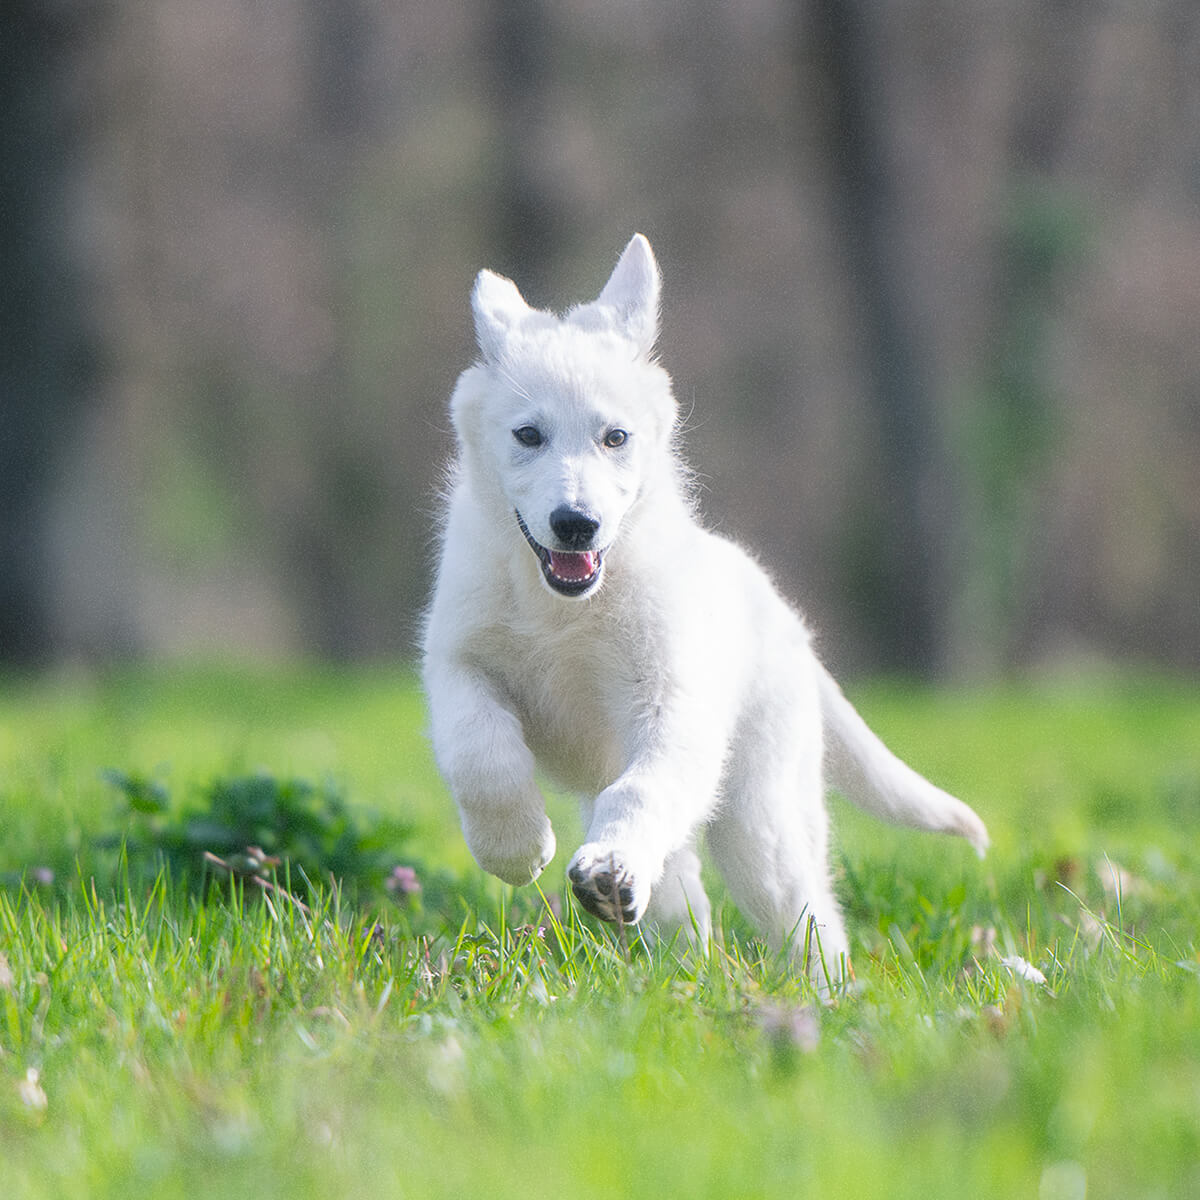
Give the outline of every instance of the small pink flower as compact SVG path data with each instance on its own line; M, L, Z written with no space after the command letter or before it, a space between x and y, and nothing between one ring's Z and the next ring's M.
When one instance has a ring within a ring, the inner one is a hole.
M398 864L392 871L387 880L385 885L388 891L399 899L422 892L422 886L413 867Z

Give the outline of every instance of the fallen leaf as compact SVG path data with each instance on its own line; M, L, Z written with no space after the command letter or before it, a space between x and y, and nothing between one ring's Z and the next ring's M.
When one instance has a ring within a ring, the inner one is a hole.
M1044 973L1018 954L1000 958L1001 965L1008 969L1018 978L1044 986L1048 983Z
M39 1073L36 1068L30 1067L18 1084L18 1093L22 1103L29 1109L36 1112L42 1112L47 1108L48 1102L46 1094L40 1084Z

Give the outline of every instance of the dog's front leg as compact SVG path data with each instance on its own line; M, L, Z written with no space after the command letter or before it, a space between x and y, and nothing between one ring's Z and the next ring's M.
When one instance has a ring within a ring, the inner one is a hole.
M428 669L426 682L430 706L432 742L437 763L458 807L465 840L479 866L510 884L523 885L536 878L555 854L555 839L534 774L534 757L525 742L519 718L498 699L485 678L465 668Z
M697 826L709 815L718 787L722 757L720 745L692 746L674 756L658 755L636 762L595 799L585 844L573 855L567 874L576 898L585 909L603 920L635 924L642 918L668 858L688 845ZM696 878L697 906L706 907Z

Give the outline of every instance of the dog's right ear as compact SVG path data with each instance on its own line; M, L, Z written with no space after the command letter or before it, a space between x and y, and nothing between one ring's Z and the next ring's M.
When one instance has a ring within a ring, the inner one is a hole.
M485 269L479 272L472 294L472 304L477 342L485 361L494 362L498 359L504 344L513 328L533 311L522 297L517 287L511 280Z
M660 272L648 241L642 234L635 234L625 248L610 278L592 307L607 311L616 329L631 341L643 356L650 357L658 335L661 282Z

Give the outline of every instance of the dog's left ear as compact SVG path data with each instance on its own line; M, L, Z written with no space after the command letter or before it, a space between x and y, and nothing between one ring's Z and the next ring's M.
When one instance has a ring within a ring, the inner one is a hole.
M484 359L491 362L496 361L511 330L533 311L521 295L516 285L509 279L486 269L479 272L471 297L477 341Z
M627 245L609 279L594 304L594 308L607 309L615 329L631 340L643 356L649 356L657 339L659 328L659 306L661 286L660 272L648 240L642 234L635 234Z

